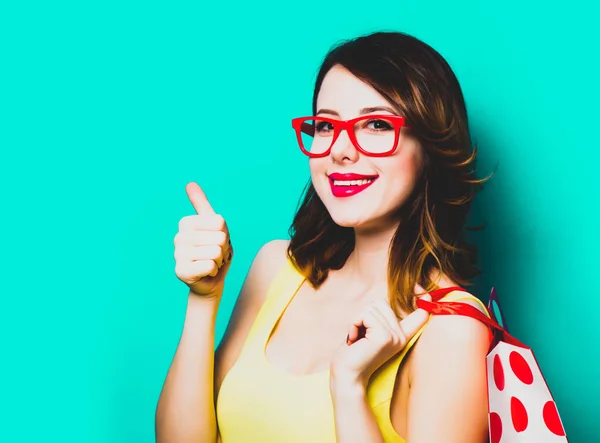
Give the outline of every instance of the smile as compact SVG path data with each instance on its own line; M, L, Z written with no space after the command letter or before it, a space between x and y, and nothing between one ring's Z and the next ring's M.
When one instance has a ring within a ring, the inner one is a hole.
M368 188L377 178L378 176L368 175L370 176L349 173L345 174L334 173L329 176L329 182L331 187L332 193L335 197L349 197L357 194Z

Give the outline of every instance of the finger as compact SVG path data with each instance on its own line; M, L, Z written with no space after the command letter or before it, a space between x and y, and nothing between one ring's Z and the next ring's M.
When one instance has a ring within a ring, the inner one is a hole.
M415 294L420 297L428 293L420 284L416 283L414 288L415 290Z
M191 261L200 260L212 260L216 263L219 268L223 265L223 250L221 246L215 245L210 245L206 246L197 246L193 247Z
M398 332L399 320L387 301L383 300L379 300L373 303L374 308L386 323L389 327L391 332Z
M176 250L174 255L176 260L181 261L196 261L211 260L216 262L219 267L222 265L223 259L223 252L221 247L217 245L208 245L206 246L190 246Z
M186 216L181 219L179 223L179 231L185 232L190 231L222 231L228 234L228 227L223 217L218 214L210 214L208 215L198 215Z
M217 213L213 215L205 216L199 216L195 222L196 230L221 231L229 235L228 227L223 217Z
M179 235L181 235L177 242L194 246L198 246L217 245L221 247L225 250L228 245L228 237L226 233L222 231L194 231Z
M369 307L369 313L376 319L378 323L378 327L382 328L389 334L395 334L395 333L391 326L383 315L375 303Z
M413 297L411 301L412 303L413 308L417 309L416 300L416 299L424 296L425 295L430 293L419 284L417 282L414 287L415 295L417 297Z
M361 329L364 329L364 326L362 324L358 325L354 323L350 326L346 341L348 345L349 345L353 344L361 338Z
M209 202L205 194L198 184L191 182L186 185L186 191L189 199L197 213L197 214L201 215L216 214Z
M348 340L347 338L348 344L352 344L365 337L367 328L367 326L365 323L365 317L369 310L365 308L358 312L351 321L349 329ZM373 322L371 319L371 325Z
M426 323L429 318L429 313L421 308L418 308L402 320L399 325L407 339L408 340ZM423 300L431 301L431 295L427 294L421 298L425 299Z
M393 341L399 334L392 329L383 316L377 309L372 306L370 306L364 316L364 323L366 327L365 338L369 339L380 344L380 345L390 343L388 342Z
M218 272L218 268L216 264L213 260L200 260L202 261L197 261L181 263L177 263L176 268L176 275L184 281L190 283L197 281L201 278L209 276L216 276Z
M233 249L230 238L228 238L227 244L224 248L224 259L225 263L229 263L232 261L233 253Z
M209 272L208 276L212 277L216 277L218 275L220 268L218 264L214 261L211 262L216 266L211 269L211 272Z
M349 334L350 338L353 342L359 340L364 337L371 338L378 333L376 331L386 331L386 335L388 333L387 328L383 322L385 322L384 320L379 318L370 305L369 305L360 312L353 320L351 326L351 334Z
M219 272L219 267L217 263L213 260L209 260L206 262L209 262L207 266L210 266L210 270L207 275L207 276L212 277L216 277Z
M350 328L346 338L346 344L349 346L356 342L358 339L358 328L353 325Z

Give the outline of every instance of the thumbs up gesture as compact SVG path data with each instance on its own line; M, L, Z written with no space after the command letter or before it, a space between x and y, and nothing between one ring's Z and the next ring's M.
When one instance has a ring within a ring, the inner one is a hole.
M216 214L203 191L196 183L190 182L186 187L186 191L197 215L184 216L179 223L179 229L174 240L175 249L174 254L176 262L175 270L177 277L189 287L192 292L201 296L221 296L225 277L228 271L233 254L228 228L224 219L221 215Z

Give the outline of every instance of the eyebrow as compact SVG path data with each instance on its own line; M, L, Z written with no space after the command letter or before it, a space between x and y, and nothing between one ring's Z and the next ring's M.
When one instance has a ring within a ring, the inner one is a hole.
M359 111L359 115L363 115L372 113L378 111L386 111L396 115L396 111L389 107L385 106L376 106L374 107L369 107L363 108ZM339 117L339 113L334 110L328 109L320 109L317 113L317 115L324 113L334 115Z

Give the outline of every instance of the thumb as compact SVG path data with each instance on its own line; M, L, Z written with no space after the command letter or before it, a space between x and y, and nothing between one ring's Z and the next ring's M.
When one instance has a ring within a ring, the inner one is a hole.
M199 185L194 182L191 182L186 185L186 191L189 199L197 213L198 214L214 214L215 212L209 202L206 196L202 190Z
M429 313L422 308L418 308L406 317L399 323L406 336L409 340L427 321L429 317ZM430 301L432 300L431 294L427 294L421 297L423 300Z

